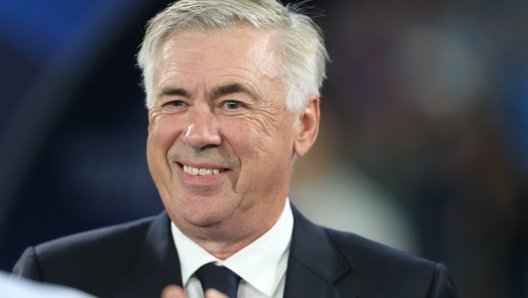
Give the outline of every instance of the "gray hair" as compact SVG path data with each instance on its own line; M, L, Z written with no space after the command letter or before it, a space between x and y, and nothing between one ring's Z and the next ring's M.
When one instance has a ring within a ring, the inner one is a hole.
M323 80L326 78L325 71L328 55L325 48L321 29L307 16L302 14L297 6L285 6L276 0L182 0L172 4L158 14L148 22L145 36L137 57L138 64L143 72L143 83L147 97L146 102L147 108L151 108L153 104L151 97L153 73L153 69L158 49L169 35L190 29L203 30L218 28L231 28L242 25L248 25L257 29L276 30L280 33L277 42L277 50L283 66L280 72L286 93L288 110L299 113L307 104L310 96L319 95Z

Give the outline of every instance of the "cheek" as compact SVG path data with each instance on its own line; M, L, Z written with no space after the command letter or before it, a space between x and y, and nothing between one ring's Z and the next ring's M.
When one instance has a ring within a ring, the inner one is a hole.
M149 150L161 150L165 151L169 149L175 141L181 132L181 128L178 126L178 122L170 115L160 115L151 122L148 137L148 142L147 146Z
M293 148L293 144L290 131L286 123L281 123L280 119L264 119L239 119L238 123L230 125L228 130L231 136L225 138L229 140L237 154L241 159L241 163L260 162L270 163L271 159L275 160L279 159L283 160Z
M232 126L229 130L231 132L229 138L238 156L248 162L248 159L255 159L270 153L272 140L273 138L270 128L263 125L258 121L244 119L246 120L239 120L237 124Z
M152 119L150 123L147 142L147 161L150 173L157 187L164 204L170 204L170 187L172 175L168 159L168 152L174 143L178 136L178 127L171 118L170 115L159 115Z

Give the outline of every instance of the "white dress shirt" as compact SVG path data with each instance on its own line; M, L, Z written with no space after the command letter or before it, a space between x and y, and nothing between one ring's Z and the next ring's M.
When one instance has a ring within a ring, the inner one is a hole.
M253 242L225 260L219 260L186 236L172 223L171 228L173 237L178 253L181 266L182 280L185 291L189 298L203 298L204 296L200 281L194 274L201 266L211 262L227 267L241 277L238 289L237 298L283 298L285 278L293 228L293 216L288 198L282 213L276 223L264 234Z

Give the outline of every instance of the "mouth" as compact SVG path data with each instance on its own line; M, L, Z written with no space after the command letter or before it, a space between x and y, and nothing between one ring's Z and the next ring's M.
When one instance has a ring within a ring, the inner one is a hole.
M198 176L202 176L217 175L226 171L228 169L216 168L198 167L188 166L190 165L179 164L183 169L184 172L191 175Z

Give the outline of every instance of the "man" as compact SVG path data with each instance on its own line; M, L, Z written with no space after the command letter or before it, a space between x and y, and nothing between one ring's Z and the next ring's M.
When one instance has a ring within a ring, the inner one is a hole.
M150 171L167 211L157 217L68 237L27 249L14 268L14 274L77 288L100 297L158 297L165 286L175 284L163 293L177 297L203 297L203 291L212 287L232 297L300 297L456 297L456 292L444 266L408 255L351 234L326 229L310 223L288 202L288 191L294 160L307 152L316 139L319 122L319 91L324 77L327 54L317 27L307 16L290 11L275 0L183 0L173 4L150 21L138 58L143 74L149 114L147 157ZM207 292L210 298L219 293Z

